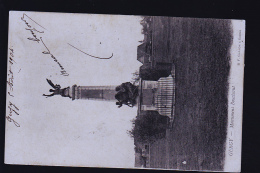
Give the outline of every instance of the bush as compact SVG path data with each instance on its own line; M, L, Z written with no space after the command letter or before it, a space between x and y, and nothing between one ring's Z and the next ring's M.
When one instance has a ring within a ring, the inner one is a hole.
M170 71L167 69L164 70L162 69L151 68L150 66L146 65L142 65L140 68L140 78L142 78L144 80L151 80L156 81L160 79L162 77L168 77L170 75Z
M156 138L160 138L164 136L166 131L167 125L167 121L168 117L160 115L157 111L141 111L141 113L132 121L133 123L133 129L130 131L129 132L132 138L133 137L135 140L135 142L140 142L144 143Z

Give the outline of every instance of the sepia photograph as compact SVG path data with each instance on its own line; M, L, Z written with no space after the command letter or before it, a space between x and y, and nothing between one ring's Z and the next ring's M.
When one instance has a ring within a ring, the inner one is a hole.
M5 164L62 166L85 167L198 171L241 172L242 120L245 35L245 20L152 16L119 15L10 11L9 16L6 99Z

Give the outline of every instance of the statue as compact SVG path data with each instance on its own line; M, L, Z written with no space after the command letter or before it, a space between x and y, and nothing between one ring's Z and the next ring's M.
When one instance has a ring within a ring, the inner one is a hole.
M92 87L88 86L78 86L74 85L71 87L61 88L61 86L57 84L53 84L52 80L46 79L48 83L52 88L52 89L48 90L52 93L50 94L43 94L46 98L51 97L55 95L60 95L63 97L68 97L72 99L72 100L79 99L90 99L111 100L117 100L116 104L119 108L125 105L132 107L137 104L136 103L136 99L138 95L138 87L133 84L129 82L122 83L121 85L117 86L109 86L108 88L103 86L95 86L94 90L92 85Z
M61 86L57 84L55 85L53 84L51 80L47 79L46 79L50 86L52 86L53 89L48 90L51 92L52 92L52 93L48 95L44 94L42 95L45 96L47 97L45 98L51 97L55 95L60 95L64 97L69 97L67 90L69 89L69 87L61 89Z
M119 108L123 106L124 104L130 107L133 107L136 103L136 98L138 95L138 86L136 86L129 82L126 82L116 87L117 95L116 93L115 98L119 101L115 103L117 104Z

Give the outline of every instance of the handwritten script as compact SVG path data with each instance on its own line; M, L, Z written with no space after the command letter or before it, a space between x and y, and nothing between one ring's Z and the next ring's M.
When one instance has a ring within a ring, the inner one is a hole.
M104 57L106 58L102 57L99 57L91 55L81 50L74 46L69 43L67 44L69 45L75 49L83 53L84 54L94 58L101 59L111 59L113 56L113 52L112 55L109 57Z
M14 97L13 90L14 92L14 71L13 73L12 68L16 63L14 55L14 50L11 48L9 48L9 55L8 60L9 64L8 68L9 68L7 75L7 86L8 86L7 90L8 96L12 97L10 98ZM9 113L7 117L6 115L6 119L10 122L13 122L16 127L20 127L20 124L15 121L13 117L15 117L12 115L19 115L19 108L14 104L10 101L9 102L7 109L8 107Z
M49 54L54 61L58 64L61 69L61 71L60 71L62 75L67 76L69 75L65 70L64 68L57 59L50 51L44 42L43 41L41 36L40 39L47 51L44 51L41 53L45 54Z
M34 20L24 13L21 19L24 23L26 26L25 30L29 31L31 35L31 36L27 38L28 40L33 41L37 43L42 43L46 49L48 51L44 51L41 53L45 54L49 54L52 59L57 63L60 68L61 75L65 76L69 76L65 69L58 60L50 51L49 49L43 41L43 38L38 36L37 34L44 34L44 31L34 27L32 27L33 23L42 28L46 30L44 27ZM28 22L30 21L31 23Z

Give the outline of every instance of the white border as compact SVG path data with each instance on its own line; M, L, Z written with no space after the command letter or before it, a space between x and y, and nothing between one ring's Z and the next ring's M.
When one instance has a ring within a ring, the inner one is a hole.
M241 158L242 136L242 122L243 100L243 90L244 68L244 60L245 38L245 20L232 20L233 32L233 43L231 47L231 64L229 80L228 99L228 120L227 133L226 146L225 159L224 172L241 172Z

